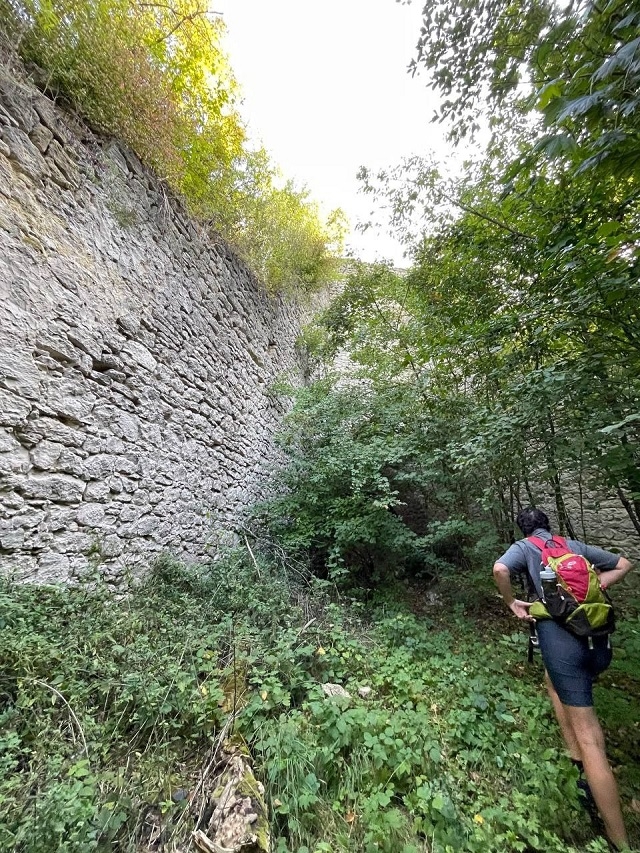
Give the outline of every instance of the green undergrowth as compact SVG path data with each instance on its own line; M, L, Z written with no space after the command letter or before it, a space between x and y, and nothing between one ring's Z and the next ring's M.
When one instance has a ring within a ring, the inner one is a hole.
M197 572L163 560L143 583L120 595L98 580L72 588L17 586L4 582L0 590L0 849L34 853L187 849L194 820L175 791L192 790L207 754L232 715L232 729L247 740L257 776L265 782L276 853L321 853L325 851L451 852L606 851L577 803L574 772L563 753L541 684L541 667L524 664L525 638L492 612L494 597L484 590L462 604L454 585L441 584L438 602L419 608L424 591L401 589L345 602L326 583L288 577L282 568L234 554ZM611 702L604 709L606 725L633 729L632 707L639 689L631 665L638 650L632 644L622 670L612 670ZM614 743L624 801L629 803L638 765ZM321 684L340 684L350 696L326 698ZM158 843L150 847L148 814L163 831ZM372 689L365 699L357 691L364 686Z

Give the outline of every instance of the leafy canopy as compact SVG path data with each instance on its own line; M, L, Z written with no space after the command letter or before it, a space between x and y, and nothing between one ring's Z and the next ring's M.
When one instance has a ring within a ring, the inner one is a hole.
M634 0L615 0L600 4L587 0L559 5L551 0L469 0L461 4L452 0L425 4L414 70L425 67L432 86L444 96L438 117L451 122L451 134L455 140L477 128L480 112L486 104L491 111L498 110L494 126L498 126L504 117L502 110L514 104L520 111L539 110L548 129L540 144L545 149L574 158L579 169L591 169L605 164L606 171L638 177L640 173L639 135L640 131L640 9Z

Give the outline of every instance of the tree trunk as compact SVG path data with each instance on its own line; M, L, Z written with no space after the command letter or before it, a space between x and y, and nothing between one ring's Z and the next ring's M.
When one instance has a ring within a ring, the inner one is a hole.
M560 535L568 534L569 538L575 539L575 533L565 505L558 471L555 458L554 442L555 440L555 426L552 418L550 415L548 419L551 437L551 441L547 446L547 462L551 475L551 481L553 488L558 521L559 531Z
M640 536L640 519L635 506L624 493L621 487L619 485L616 490L618 496L630 519L638 535Z

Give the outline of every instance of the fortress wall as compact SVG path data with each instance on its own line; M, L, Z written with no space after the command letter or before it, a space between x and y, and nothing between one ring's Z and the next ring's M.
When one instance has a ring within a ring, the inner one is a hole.
M97 137L34 88L0 69L0 572L23 580L46 582L71 579L97 563L114 576L165 551L194 561L209 553L221 531L229 529L268 485L266 470L283 410L269 386L284 372L297 376L296 342L302 311L294 301L269 296L232 251L192 222L159 181L124 146Z

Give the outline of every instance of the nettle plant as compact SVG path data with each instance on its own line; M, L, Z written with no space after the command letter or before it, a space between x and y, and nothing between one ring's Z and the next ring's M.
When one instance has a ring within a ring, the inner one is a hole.
M350 696L325 697L316 684L309 686L303 699L291 707L269 706L257 695L242 722L268 791L274 816L275 849L283 853L360 850L414 853L529 851L606 850L606 843L584 833L576 800L575 775L567 759L561 757L549 712L535 678L516 680L506 670L516 666L522 651L519 636L499 642L500 658L487 664L485 644L468 631L469 618L450 618L450 631L397 609L387 599L384 612L375 610L373 623L346 631L338 612L332 611L333 622L320 627L320 671L324 678L344 685ZM365 700L358 697L358 688L365 683L372 691Z
M474 593L485 605L478 611L464 606L459 591L474 580L466 577L443 587L441 605L428 618L410 613L398 600L406 591L391 588L350 606L330 601L326 587L296 565L294 573L265 558L255 542L252 551L235 552L201 569L186 568L164 559L143 582L121 596L94 576L73 588L0 585L0 848L25 853L83 853L113 850L134 853L148 842L146 815L154 815L168 847L186 844L194 819L171 794L196 784L201 766L210 761L212 741L231 730L247 744L257 778L265 782L274 848L281 853L376 851L415 853L605 853L605 842L595 839L578 808L574 769L561 752L538 669L525 670L523 636L503 634L489 614L491 601L479 586ZM605 708L605 723L622 734L613 743L620 752L620 785L627 798L634 768L629 751L634 696L622 689L610 690L612 700ZM631 642L623 671L630 692L637 667L637 648ZM321 684L342 684L349 696L326 697Z
M292 624L299 630L300 613L290 604L293 590L275 573L260 572L249 559L233 555L199 571L163 559L141 583L133 584L124 595L103 582L97 573L75 587L40 587L0 582L0 815L0 849L27 853L138 850L145 839L145 814L161 815L167 838L176 832L189 833L189 821L180 820L184 803L171 800L172 790L189 786L216 737L247 690L250 669L269 651L273 638L280 633L292 642Z

